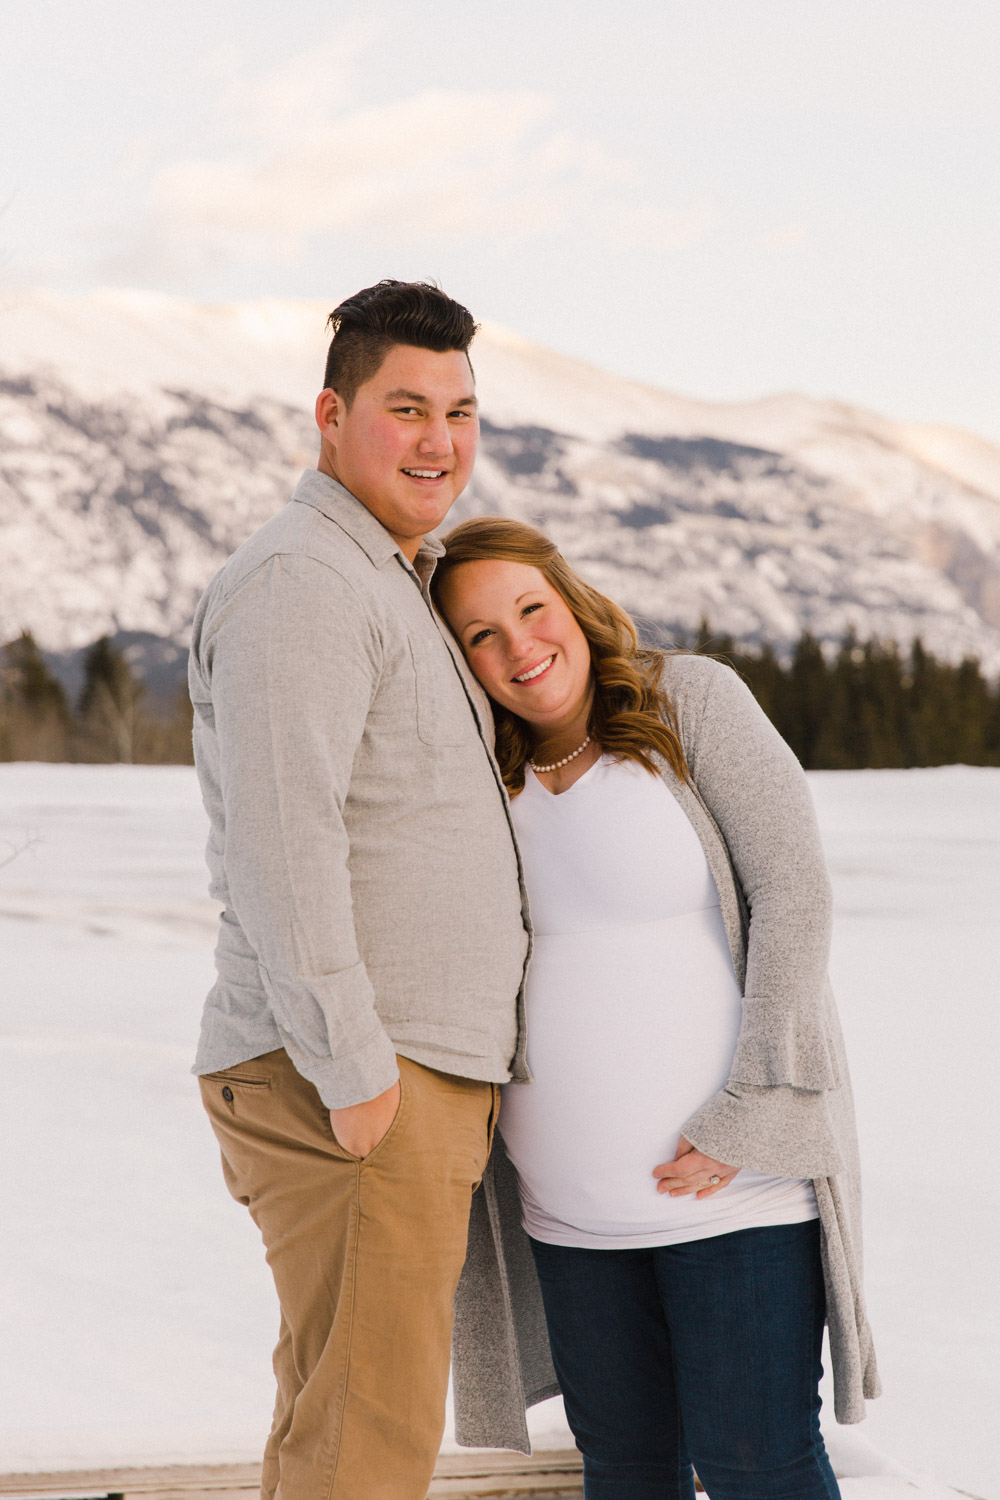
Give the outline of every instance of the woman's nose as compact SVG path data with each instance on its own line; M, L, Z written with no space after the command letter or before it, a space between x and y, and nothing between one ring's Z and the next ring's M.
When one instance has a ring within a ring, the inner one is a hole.
M514 662L525 662L535 649L535 643L532 628L525 622L511 628L507 639L508 654Z

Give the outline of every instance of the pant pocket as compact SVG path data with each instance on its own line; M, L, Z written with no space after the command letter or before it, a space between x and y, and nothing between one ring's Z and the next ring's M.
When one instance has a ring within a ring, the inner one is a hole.
M347 1159L362 1165L369 1164L382 1154L399 1131L409 1107L409 1091L401 1068L399 1080L400 1093L396 1111L388 1129L381 1139L365 1157L359 1157L345 1149L336 1138L327 1113L327 1121L330 1126L330 1132L337 1150Z
M271 1078L257 1074L250 1074L239 1068L234 1068L203 1075L199 1079L205 1104L211 1114L211 1105L221 1103L231 1114L235 1114L237 1099L241 1096L247 1099L271 1090Z
M492 1083L487 1085L491 1092L489 1113L487 1121L485 1149L478 1171L477 1178L473 1185L473 1191L477 1191L480 1185L492 1152L500 1110L501 1094L499 1085Z
M487 1132L487 1159L491 1152L500 1112L501 1104L501 1090L499 1084L494 1083L490 1085L492 1092L492 1099Z

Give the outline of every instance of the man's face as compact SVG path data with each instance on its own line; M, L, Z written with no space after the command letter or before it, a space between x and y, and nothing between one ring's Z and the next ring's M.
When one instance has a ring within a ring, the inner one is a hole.
M438 526L470 478L477 449L479 426L473 376L467 356L458 350L440 353L407 345L393 345L376 374L359 388L349 409L332 390L320 393L315 414L323 439L319 468L339 481L378 519L412 562L424 534Z

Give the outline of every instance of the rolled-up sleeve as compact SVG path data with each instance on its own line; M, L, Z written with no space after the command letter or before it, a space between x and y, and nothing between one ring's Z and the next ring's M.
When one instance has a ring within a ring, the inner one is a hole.
M372 986L360 955L353 917L348 838L343 815L352 769L382 670L382 647L377 627L349 584L333 569L309 556L273 555L215 607L200 640L201 667L210 685L224 821L225 865L232 907L259 963L261 980L281 1039L297 1069L315 1085L328 1108L344 1107L370 1099L391 1086L398 1074L394 1047L376 1012Z

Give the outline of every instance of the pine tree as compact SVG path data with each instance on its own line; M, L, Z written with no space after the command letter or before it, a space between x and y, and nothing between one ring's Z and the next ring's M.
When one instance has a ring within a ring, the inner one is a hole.
M809 632L804 632L796 646L788 675L788 690L784 723L777 726L807 770L815 765L815 753L829 710L829 671L821 646Z
M136 759L137 735L140 728L140 703L144 689L133 673L124 655L114 647L109 637L103 636L90 647L84 659L84 681L78 704L78 716L83 734L83 750L88 759L129 763Z
M884 643L872 638L862 647L860 659L857 663L855 712L857 720L855 765L876 768L901 767L904 763L904 746L907 709L903 664L894 642Z
M788 724L789 677L771 646L767 644L754 654L736 653L734 663L772 723L783 733L781 726Z
M984 763L990 765L1000 765L1000 679L998 679L990 693L984 726Z
M861 698L859 669L863 656L863 652L852 629L843 639L834 662L828 669L823 711L811 749L807 768L840 770L853 769L865 763L865 735L860 719Z
M987 741L991 702L989 685L982 674L979 662L966 656L955 670L952 719L953 733L950 762L977 765L986 764Z
M926 766L943 763L939 754L943 684L940 664L927 652L919 636L912 641L907 676L908 715L904 751L904 764L911 766Z
M64 690L56 677L51 673L32 634L24 630L18 638L4 646L0 658L0 759L9 760L19 759L60 761L68 758L69 711Z
M969 657L956 666L936 659L917 638L905 662L895 643L870 639L862 645L852 631L843 639L834 663L828 666L816 641L807 633L800 638L789 666L785 669L768 646L755 655L737 654L735 662L766 712L807 768L824 769L884 768L951 764L1000 765L1000 681L990 685L976 660Z

